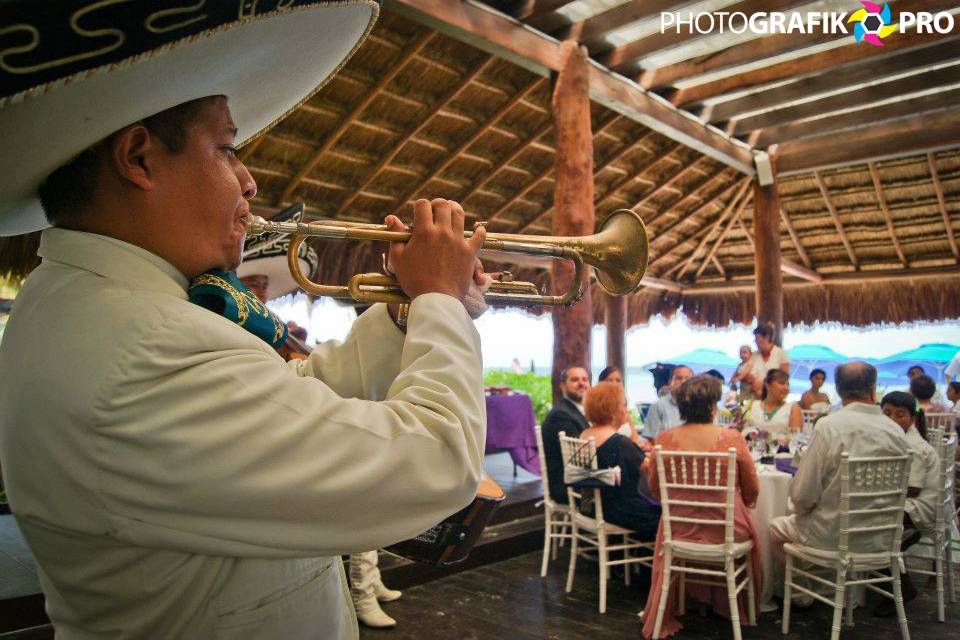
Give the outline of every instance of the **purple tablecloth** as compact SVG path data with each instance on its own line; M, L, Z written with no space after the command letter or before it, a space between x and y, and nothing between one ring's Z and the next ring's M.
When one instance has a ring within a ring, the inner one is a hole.
M537 476L541 473L537 452L535 434L535 416L530 398L525 394L518 393L510 395L486 395L487 427L486 452L505 450L509 452L514 463Z

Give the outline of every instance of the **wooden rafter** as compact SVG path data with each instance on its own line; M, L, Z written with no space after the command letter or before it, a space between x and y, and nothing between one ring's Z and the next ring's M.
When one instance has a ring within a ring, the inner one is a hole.
M345 132L354 124L354 120L370 105L377 96L379 92L397 77L410 61L414 60L435 36L436 32L426 31L409 45L401 55L359 102L349 114L342 118L337 127L325 137L324 143L317 149L311 157L298 171L275 200L274 204L279 205L289 200L293 192L302 179L310 174L327 152L335 146Z
M640 167L609 186L605 193L596 200L595 206L600 207L617 194L620 189L644 176L651 168L662 161L669 159L678 151L684 148L679 144L674 144L669 147L645 163Z
M553 31L552 35L559 40L574 39L592 48L596 48L599 42L602 42L608 33L630 23L657 15L663 11L669 11L683 5L683 0L646 0L642 2L628 2L611 7L587 18L573 23Z
M471 197L477 193L493 178L503 169L513 163L516 159L530 148L538 140L545 135L553 130L553 124L552 120L548 120L539 127L509 154L503 158L475 180L472 187L461 199L465 204Z
M951 222L946 207L942 187L937 169L935 156L931 153L927 153L927 159L934 187L936 192L938 204L952 252L956 261L960 262L960 251L958 251L958 245L953 231Z
M667 207L658 215L654 218L646 222L648 230L655 234L659 231L653 224L654 222L659 223L668 215L689 199L694 198L704 202L707 198L699 196L703 192L708 192L713 189L719 182L723 182L731 177L728 168L722 168L710 175L703 181L694 188L686 193L678 200ZM682 224L696 212L690 212L686 214L683 214L673 222L668 224L672 227ZM712 195L707 197L713 199L716 196Z
M789 123L759 131L757 136L748 140L756 147L764 148L776 143L831 133L837 134L842 131L859 128L869 124L885 123L892 128L896 127L896 119L938 111L960 104L960 87L881 105L873 105L860 109L846 110L834 115L830 115L812 120L805 120Z
M814 175L826 206L834 223L835 227L842 242L855 269L859 269L859 262L853 250L828 190L822 176L819 171L815 171Z
M882 214L885 220L892 243L903 267L907 269L908 263L899 241L890 211L883 190L879 173L874 162L869 162L868 167L875 190L878 203Z
M534 19L555 11L566 5L571 4L574 0L522 0L518 1L504 0L496 0L490 3L496 7L507 12L516 19L526 21ZM511 11L511 4L513 7Z
M695 273L693 279L697 280L703 272L709 263L715 256L719 248L732 228L734 223L740 216L743 210L751 198L748 196L741 199L736 212L722 229L699 267Z
M541 78L536 78L520 91L510 98L464 141L455 149L448 151L444 160L423 179L399 198L401 204L406 202L419 193L434 179L439 176L458 159L489 130L491 126L498 122L518 104L544 85L545 80Z
M695 249L681 265L677 274L675 280L681 280L686 271L697 257L712 235L724 222L739 203L745 204L749 198L748 189L751 183L750 178L745 178L740 181L740 185L739 189L736 193L728 202ZM663 257L668 254L664 253L658 259Z
M600 63L618 72L627 73L635 68L636 60L654 52L664 50L703 36L690 30L676 29L667 29L614 48L598 57ZM785 10L804 4L804 0L743 0L735 4L724 7L723 11L730 14L738 12L748 15L763 11L767 12Z
M708 116L710 122L720 122L729 120L743 113L754 112L792 103L799 100L807 101L813 96L838 91L847 87L873 82L928 66L960 59L960 36L945 39L932 46L896 51L879 61L873 58L854 64L844 65L840 74L834 67L820 74L807 75L787 84L781 84L771 89L752 92L742 96L713 104L702 111L701 116Z
M846 273L824 274L817 280L807 280L796 282L784 282L782 286L791 288L810 286L860 284L866 282L891 281L908 281L926 279L940 279L960 276L960 266L867 271L858 271L854 273ZM707 283L684 286L682 290L683 294L695 294L728 293L738 291L752 291L756 284L751 280L741 280L722 283Z
M788 233L797 252L807 268L813 268L812 263L798 236L790 218L785 209L781 206L780 211L781 219Z
M523 198L543 181L553 174L554 167L554 163L551 163L532 178L524 187L505 202L492 214L486 218L487 223L498 219L517 202ZM592 137L596 138L613 125L619 117L615 114L611 114L599 127ZM522 222L520 226L524 226Z
M389 151L384 154L378 162L361 181L355 191L342 200L336 212L339 217L354 201L362 191L380 174L381 170L392 162L409 141L417 137L431 122L434 116L442 112L468 88L474 80L489 69L496 60L491 56L487 56L475 69L468 74L439 100L434 107L419 119L419 123L397 141Z
M778 154L777 161L779 176L836 166L862 163L869 160L878 161L886 158L913 155L960 146L957 132L960 128L960 109L952 109L899 120L895 129L885 124L867 126L844 134L842 144L837 144L837 137L829 134L777 145Z
M451 2L447 0L385 0L386 7L468 43L545 76L560 69L559 43L548 36L522 26L492 9L473 2ZM752 153L749 147L715 129L703 127L702 123L641 89L630 80L596 65L591 65L588 71L590 98L663 135L730 166L747 175L755 175Z
M711 261L721 276L721 277L726 278L726 272L719 260L716 256L712 256Z
M812 54L802 55L780 62L739 73L733 73L722 78L684 87L670 96L671 102L676 105L695 104L709 98L830 68L840 71L842 65L872 58L882 60L897 50L916 47L948 37L952 34L898 34L897 38L890 38L884 47L863 47L856 43ZM766 36L704 56L685 61L657 70L656 75L649 78L642 78L644 87L658 87L706 73L717 71L799 50L833 39L834 35L796 33ZM898 0L902 11L934 11L955 5L955 0Z
M904 77L899 79L800 103L733 120L728 130L737 135L752 131L825 114L849 108L898 97L960 82L960 63L946 68L936 69Z
M630 209L637 210L648 205L649 202L661 192L666 189L672 188L675 183L679 181L692 171L702 171L701 165L705 164L708 159L702 156L701 157L681 168L675 172L664 181L646 193ZM648 220L651 225L655 224L660 218L666 214L666 211L662 211L657 215Z
M780 268L783 273L797 277L807 282L816 283L821 283L824 279L822 275L813 269L799 265L785 258L781 258ZM755 241L752 235L744 221L742 211L736 217L741 230L747 239L753 251L756 251ZM781 207L781 215L783 211Z

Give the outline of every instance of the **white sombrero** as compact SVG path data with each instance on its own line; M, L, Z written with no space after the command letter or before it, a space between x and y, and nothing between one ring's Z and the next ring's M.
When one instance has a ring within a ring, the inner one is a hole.
M267 299L272 300L287 294L297 291L299 287L290 273L286 257L290 240L289 235L267 234L246 240L243 252L243 261L236 270L237 276L241 278L249 276L259 275L268 276ZM300 245L297 255L301 273L310 280L315 276L319 266L319 256L313 247L306 242ZM269 220L279 222L284 221L301 222L305 205L299 203L275 214Z
M11 0L0 5L0 235L22 234L49 226L36 194L39 186L49 174L88 147L127 125L187 101L213 95L226 95L239 130L238 143L249 141L276 123L320 88L350 57L372 28L379 11L378 0L209 0L172 8L166 2L152 1L110 3L99 0Z

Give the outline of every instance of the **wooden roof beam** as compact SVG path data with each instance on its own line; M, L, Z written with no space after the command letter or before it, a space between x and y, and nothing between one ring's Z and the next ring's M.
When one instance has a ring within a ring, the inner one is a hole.
M697 280L703 272L722 244L732 227L734 222L738 219L746 205L751 198L748 196L741 199L736 212L730 219L720 232L700 266L695 273L693 279Z
M608 8L583 20L566 25L560 29L554 30L551 34L559 40L574 39L592 48L596 48L608 33L633 22L658 15L662 12L669 12L689 3L684 0L645 0L641 2L628 2Z
M538 139L550 132L553 128L553 122L550 120L544 123L537 129L524 141L520 144L508 155L504 157L498 162L475 180L469 192L461 198L461 202L465 203L474 195L486 186L488 182L502 170L510 168L509 165L515 161L519 156L533 146ZM524 170L526 174L531 174L531 172Z
M951 221L946 209L942 187L939 176L934 155L928 152L927 159L933 183L936 193L940 212L942 217L950 247L956 261L960 263L960 251L958 251L958 244L953 232Z
M823 276L814 270L797 264L785 258L781 258L781 263L780 268L783 273L797 277L808 282L818 283L823 281ZM755 252L755 241L744 221L741 211L737 216L737 220L742 231L752 247ZM781 214L783 212L781 207Z
M525 21L531 20L553 12L573 2L575 0L491 0L491 4L518 20Z
M560 69L560 45L557 41L473 0L454 2L447 0L385 0L386 7L495 55L506 59L543 76ZM591 62L589 70L590 98L619 113L663 135L751 176L755 174L752 151L749 146L712 127L708 127L692 116L673 107L660 97L645 91L629 79Z
M895 80L785 107L733 120L728 128L731 134L740 135L752 131L808 118L813 118L844 109L904 96L908 101L910 94L929 90L936 87L960 83L960 63L949 67L936 69L908 76Z
M797 234L790 218L785 209L781 205L780 212L781 218L795 248L801 259L807 267L812 269L812 263Z
M634 171L629 173L619 180L615 181L605 192L602 196L598 197L595 201L595 207L599 207L616 194L621 189L632 182L640 178L654 166L660 162L671 158L678 150L682 149L682 145L678 144L674 144L658 154L654 154L653 158Z
M836 135L824 135L776 145L770 148L776 150L779 176L852 164L861 164L869 160L878 161L889 158L915 155L932 151L960 147L960 138L956 135L960 127L960 108L898 120L895 127L885 124L871 125L846 133L839 144Z
M343 199L337 210L337 216L341 215L355 200L361 191L365 189L381 172L388 165L392 162L409 141L413 140L425 129L435 116L442 112L468 88L474 80L490 68L496 59L488 55L473 71L468 74L439 100L428 113L419 119L419 124L399 139L388 152L383 155L380 160L366 175L361 181L354 192Z
M335 146L354 121L373 101L381 90L396 78L409 62L416 58L435 36L436 32L426 31L416 38L362 99L357 104L349 114L343 117L335 129L326 136L322 145L316 150L312 156L298 171L275 200L274 204L279 205L289 200L300 181L309 174L317 166L324 154Z
M908 263L896 233L895 227L892 218L885 196L883 192L882 185L875 162L869 162L868 167L877 197L877 200L887 226L888 232L896 252L904 268L908 268Z
M859 262L850 243L831 197L822 176L819 171L815 171L814 175L826 206L837 230L839 236L855 269L859 269Z
M645 206L656 196L662 191L671 189L673 185L692 171L702 170L701 167L708 159L702 156L693 162L682 167L663 182L652 189L633 205L631 209L637 210ZM665 213L663 210L660 214L655 216L648 221L651 225L657 222Z
M724 222L739 203L744 206L749 198L748 189L751 183L750 178L743 178L740 183L740 188L730 200L691 254L682 265L678 273L674 279L678 281L682 279L686 271L697 257L712 235ZM663 257L667 254L662 254L658 257Z
M730 178L729 168L723 166L720 170L715 172L694 188L683 195L680 200L673 203L654 219L659 223L669 214L687 200L692 198L698 200L702 203L708 198L700 196L701 192L707 192L714 188L716 184ZM667 221L670 227L674 227L684 222L692 215L688 213L682 215L671 223ZM652 221L647 226L649 232L656 234L657 230L652 225ZM712 199L713 195L708 197Z

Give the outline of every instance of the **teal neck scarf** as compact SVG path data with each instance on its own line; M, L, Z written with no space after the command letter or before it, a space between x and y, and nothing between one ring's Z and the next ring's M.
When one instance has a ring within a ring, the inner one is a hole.
M188 290L189 297L192 302L228 319L265 341L276 350L283 346L288 336L288 326L244 286L235 273L213 270L199 276L192 281Z

